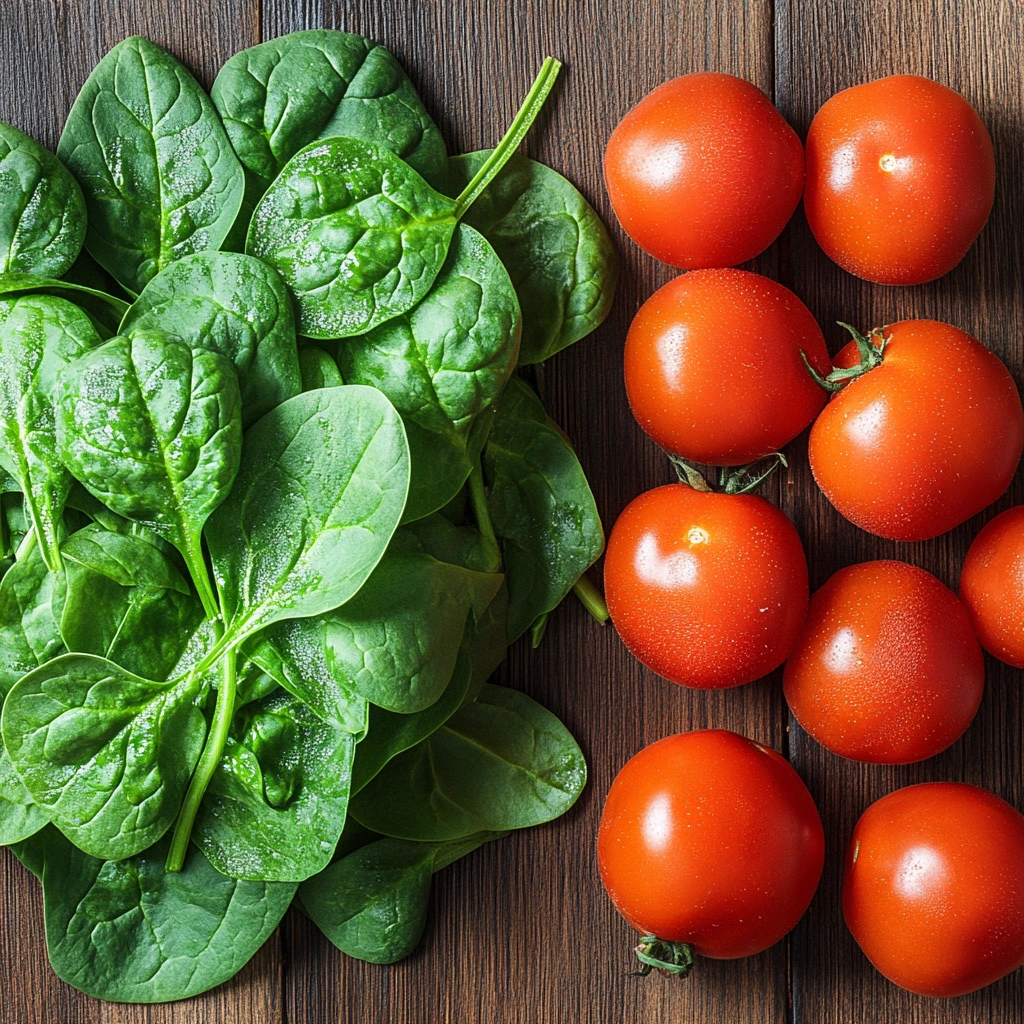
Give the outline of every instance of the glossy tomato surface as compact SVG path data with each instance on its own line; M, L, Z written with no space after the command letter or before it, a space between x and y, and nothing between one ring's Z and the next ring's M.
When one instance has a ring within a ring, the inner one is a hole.
M873 803L856 823L847 853L843 892L843 910L847 926L870 961L886 977L907 990L929 996L959 996L987 985L1024 964L1024 817L1004 801L980 787L955 783L930 783L900 789Z
M808 602L807 565L801 541L791 521L776 507L758 496L699 492L682 483L656 488L636 498L621 514L609 538L604 571L605 594L611 618L624 643L640 661L667 679L694 688L723 688L748 683L763 676L783 663L802 625Z
M821 330L807 307L788 288L760 275L736 269L694 270L661 287L638 311L627 336L624 358L626 391L635 417L649 436L669 452L702 464L737 465L748 463L779 449L807 427L824 406L828 396L813 380L801 358L802 351L820 374L827 375L832 366Z
M1017 388L1005 365L976 339L949 324L927 320L902 321L884 329L886 344L882 364L856 379L834 396L814 423L809 438L809 461L819 487L843 516L870 533L898 540L922 540L940 535L987 507L1008 488L1024 447L1024 417ZM836 366L854 366L858 360L856 346L851 342L836 357Z
M960 595L970 612L975 630L982 645L990 654L1013 666L1024 667L1024 506L1017 506L1003 512L984 527L972 543L964 563L960 581Z
M823 867L825 836L812 796L790 764L777 753L729 730L705 730L671 736L647 747L627 762L614 781L605 802L598 838L599 867L604 884L619 913L638 931L669 941L690 943L699 955L716 958L744 957L765 950L790 931L805 911L817 887Z
M610 137L604 157L604 173L609 196L620 223L634 241L659 260L685 269L732 266L752 258L771 244L794 213L802 194L804 174L803 146L793 130L761 91L745 80L719 73L697 73L677 78L658 87L625 115Z
M930 573L899 561L876 561L850 566L834 574L811 598L807 620L785 667L784 690L790 708L802 727L823 746L844 757L872 763L898 764L923 760L947 748L964 733L977 712L984 690L984 661L967 612L954 593Z
M808 223L823 251L840 266L859 277L886 284L917 284L942 276L959 263L987 221L994 200L995 164L991 138L974 109L960 94L930 79L911 75L896 75L841 91L825 103L812 121L806 141L807 179L804 201Z

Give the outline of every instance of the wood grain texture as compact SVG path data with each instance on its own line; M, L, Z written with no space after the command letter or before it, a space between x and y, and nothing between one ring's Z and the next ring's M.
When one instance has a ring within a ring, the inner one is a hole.
M842 857L853 823L869 802L898 786L931 778L978 782L1023 808L1020 674L988 660L989 689L976 723L949 752L920 766L892 769L852 765L826 753L788 721L778 675L735 691L699 693L672 686L634 662L611 629L600 630L572 600L553 617L544 644L534 653L522 641L512 652L499 680L528 692L558 714L580 740L592 771L580 803L559 822L490 844L437 876L425 940L412 958L391 968L346 959L296 911L236 980L200 1000L163 1007L113 1007L82 996L54 977L45 960L40 890L9 854L0 855L0 1024L124 1022L459 1024L881 1024L1024 1021L1024 979L1021 972L972 997L938 1003L904 994L874 972L843 927L838 899ZM29 0L0 19L0 115L52 147L83 79L111 44L139 32L172 49L208 87L223 60L246 45L301 28L330 27L360 32L391 47L409 72L454 153L491 145L500 137L545 54L564 60L562 79L524 149L569 176L611 225L622 255L622 280L613 313L599 332L546 364L540 387L550 410L574 439L607 527L635 494L673 479L666 460L632 420L622 387L621 356L626 329L640 303L675 273L642 254L616 226L599 172L604 143L617 120L656 84L688 71L721 70L747 77L773 97L802 136L820 104L837 90L896 70L926 73L962 91L979 109L994 136L1000 177L993 221L959 269L936 284L892 290L859 282L830 263L814 244L801 214L752 269L778 277L802 296L822 323L834 351L842 341L835 319L868 325L914 315L944 318L976 334L1006 359L1020 382L1024 368L1024 299L1021 282L1024 89L1019 71L1024 10L992 0L706 0L344 0L136 0L126 3ZM828 844L825 876L811 909L790 940L743 962L706 961L686 983L631 975L632 934L602 893L594 849L601 804L616 770L642 746L673 732L710 726L732 728L788 753L821 806ZM799 441L790 473L767 491L794 518L807 546L814 587L842 565L877 557L904 557L955 585L963 554L982 521L1024 497L1020 482L996 507L942 539L904 546L870 537L842 520L815 488Z

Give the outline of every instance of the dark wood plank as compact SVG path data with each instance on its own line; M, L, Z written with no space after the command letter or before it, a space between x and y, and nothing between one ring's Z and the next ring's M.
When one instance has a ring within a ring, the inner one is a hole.
M107 50L127 36L139 33L168 48L186 63L208 89L222 61L237 50L257 42L259 0L129 0L115 5L98 0L57 4L47 0L25 0L7 7L0 21L0 50L6 57L0 72L0 116L54 149L69 108L88 74ZM59 980L47 965L40 888L9 852L0 853L0 1023L11 1024L197 1024L201 1021L241 1021L268 1024L282 1020L281 986L282 958L280 934L276 933L252 962L229 984L188 1003L149 1007L109 1005L85 996Z
M776 96L780 108L803 136L819 105L838 90L891 73L924 73L960 91L976 106L993 135L998 165L997 199L990 223L963 263L943 280L919 287L893 289L862 283L835 266L819 251L801 215L790 229L782 266L783 280L805 300L821 322L834 351L843 340L836 319L867 326L914 317L944 319L978 336L1006 361L1020 384L1024 365L1024 297L1021 290L1020 239L1024 224L1021 207L1024 94L1019 68L1024 29L1019 6L965 0L819 0L814 5L795 0L777 0ZM944 754L918 765L895 768L860 766L827 753L790 721L790 753L823 811L828 848L824 879L810 912L792 937L794 1021L818 1024L867 1024L875 1022L1008 1022L1024 1020L1024 977L1020 971L973 996L941 1001L912 996L889 983L869 965L843 924L840 903L842 860L855 820L871 802L893 789L923 781L956 780L983 785L1023 809L1021 739L1024 715L1020 673L987 659L987 693L977 719L962 740ZM900 544L871 537L846 523L817 491L802 455L792 473L786 506L805 538L814 587L842 566L867 559L900 558L924 567L955 587L965 551L981 525L999 511L1024 499L1020 474L1008 494L992 508L946 536L921 544Z
M518 644L500 678L538 698L567 722L584 747L591 767L591 780L577 808L561 821L482 849L438 877L426 935L420 950L406 962L387 969L347 960L296 914L286 923L290 952L286 995L288 1020L553 1022L685 1021L775 1024L786 1014L786 945L747 961L705 963L685 985L631 976L631 932L610 905L599 883L594 847L602 800L617 769L643 745L672 732L710 725L730 727L781 748L783 713L777 679L726 694L689 693L646 672L629 656L610 628L602 632L571 602L555 616L539 652ZM682 72L715 68L741 74L771 92L770 8L767 2L664 3L551 0L547 3L442 2L414 4L360 0L334 4L264 0L265 37L317 25L360 32L392 48L415 80L454 153L495 143L547 53L566 62L561 83L525 149L567 174L613 225L600 174L604 143L617 120L652 87ZM622 285L611 318L597 334L546 365L542 389L550 409L576 442L607 527L635 494L672 478L666 460L638 429L629 412L622 385L621 350L626 329L637 307L674 272L645 256L616 229L623 261Z

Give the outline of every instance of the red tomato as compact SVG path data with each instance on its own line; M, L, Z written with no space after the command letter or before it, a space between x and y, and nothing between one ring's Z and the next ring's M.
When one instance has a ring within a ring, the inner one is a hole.
M666 941L690 944L697 954L718 959L754 955L775 943L794 927L813 897L823 869L824 833L814 800L792 766L776 752L728 730L706 730L675 735L651 744L628 761L612 784L603 810L598 839L598 856L602 880L615 906L633 928Z
M931 783L908 787L887 795L870 806L857 823L847 852L842 905L847 925L866 956L881 973L901 987L926 996L957 996L982 988L1024 964L1024 817L1006 802L980 787L953 783Z
M886 284L916 284L940 277L959 263L987 221L994 200L995 164L991 138L973 107L957 92L929 79L911 75L896 75L842 91L826 102L812 121L807 138L807 181L804 202L808 223L821 248L840 266L859 277Z
M643 663L667 679L691 687L708 689L736 686L760 678L780 665L795 641L809 604L807 565L801 541L792 523L778 508L757 496L699 492L682 483L659 487L639 496L622 512L610 535L604 570L605 595L612 621L629 650Z
M820 328L809 310L790 290L766 277L736 269L699 270L678 277L657 291L639 310L629 330L625 348L625 384L631 407L641 427L663 448L686 459L704 464L737 465L752 462L784 446L810 424L826 403L826 395L806 370L801 351L822 376L830 371L831 363Z
M1007 489L1024 447L1024 415L1017 389L1003 362L973 337L947 324L928 320L903 321L883 329L886 342L882 364L852 381L830 401L811 429L808 456L817 484L842 515L870 533L898 540L922 540L940 535L987 507ZM852 343L839 352L835 365L845 367L857 364L857 347Z
M785 667L784 688L789 707L803 728L823 746L844 757L873 763L900 764L926 759L947 748L964 733L977 712L984 690L984 660L965 608L951 591L927 571L896 561L876 561L851 566L836 573L811 598L807 620Z
M969 609L975 630L982 645L992 655L1013 666L1024 667L1024 526L1024 506L1017 506L1003 512L984 527L972 543L963 566L960 582L960 596Z
M747 81L726 74L702 73L679 77L660 86L627 113L610 137L604 159L605 182L615 212L624 229L637 244L661 261L686 269L735 265L756 256L771 244L796 210L803 189L804 157L799 138L761 91Z

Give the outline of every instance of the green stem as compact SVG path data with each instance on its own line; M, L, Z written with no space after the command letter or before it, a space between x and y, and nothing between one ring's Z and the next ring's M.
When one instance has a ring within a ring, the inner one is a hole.
M469 478L469 495L474 514L487 552L490 571L499 571L501 566L501 553L489 511L481 466L477 464L474 468Z
M548 56L506 134L486 159L464 190L455 201L455 218L460 219L511 157L522 141L538 115L555 82L562 65L554 58Z
M34 529L29 529L22 539L15 553L15 560L20 561L32 552L37 543L37 536Z
M185 548L182 553L194 583L206 617L210 619L218 619L220 614L219 606L211 585L201 545L201 535L193 535L188 538Z
M645 976L655 970L666 976L684 977L690 973L694 962L692 949L688 943L664 941L652 935L642 937L640 944L635 949L635 953L642 966L639 973Z
M823 377L811 364L803 350L800 354L806 368L818 386L832 394L841 390L853 380L869 372L882 363L886 340L883 333L884 328L877 328L865 335L849 324L842 322L837 323L850 333L857 345L860 361L852 367L833 368L829 374Z
M586 575L582 575L573 586L573 591L592 617L601 625L605 625L609 617L607 605L600 591Z
M193 775L179 814L166 862L166 871L179 872L183 867L195 818L204 795L222 755L227 740L234 709L236 686L236 656L233 650L222 658L222 671L213 718L205 745Z

